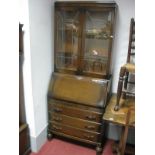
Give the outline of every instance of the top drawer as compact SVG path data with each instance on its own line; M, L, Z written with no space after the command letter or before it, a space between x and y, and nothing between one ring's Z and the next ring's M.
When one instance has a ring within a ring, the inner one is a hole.
M101 109L96 109L92 108L94 109L88 107L84 108L84 106L77 105L77 106L74 104L61 101L55 100L49 100L49 105L48 103L49 109L49 111L54 112L55 112L65 115L78 118L82 119L96 122L100 122L102 119L102 114Z

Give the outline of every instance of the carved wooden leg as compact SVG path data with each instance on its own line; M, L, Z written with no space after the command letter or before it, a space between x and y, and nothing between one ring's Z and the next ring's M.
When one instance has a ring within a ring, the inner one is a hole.
M127 89L128 77L129 77L129 73L126 69L125 76L124 85L124 89Z
M121 137L119 145L120 155L124 155L125 152L126 142L128 134L128 131L129 127L128 126L124 126L122 130L122 131Z
M102 149L103 151L102 146L103 145L98 144L96 148L96 155L101 155L102 153Z
M125 67L121 67L119 77L119 79L117 91L117 99L116 104L114 108L115 111L118 111L119 109L119 104L122 93L123 79L126 69Z
M112 146L112 150L113 154L116 154L117 153L119 148L117 143L115 141L114 144Z
M126 92L122 92L122 99L126 99Z
M126 69L125 75L124 84L124 89L127 90L127 86L128 82L129 73ZM126 92L123 92L122 94L122 98L125 99L126 99Z
M52 140L53 136L53 134L52 133L48 131L47 136L48 140Z

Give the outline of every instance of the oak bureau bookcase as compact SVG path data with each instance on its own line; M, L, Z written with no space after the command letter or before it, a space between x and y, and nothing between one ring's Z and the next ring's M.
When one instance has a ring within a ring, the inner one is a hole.
M114 34L114 29L115 17L117 5L113 2L104 3L96 2L85 2L83 1L79 2L73 1L63 2L55 2L55 7L54 51L54 72L52 75L49 87L48 96L48 118L49 122L48 129L48 138L51 139L53 135L57 135L97 146L96 147L97 155L101 152L104 130L102 123L102 116L108 99L110 95L111 81L111 57L112 45Z

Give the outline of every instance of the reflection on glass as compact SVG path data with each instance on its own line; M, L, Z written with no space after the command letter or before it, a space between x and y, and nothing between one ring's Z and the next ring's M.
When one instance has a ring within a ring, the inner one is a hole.
M111 34L111 12L107 11L98 12L88 11L86 13L85 36L86 36L85 41L84 66L84 70L88 72L105 73L106 71L108 59L109 42L112 37Z
M77 60L78 46L78 42L79 24L79 12L71 11L59 11L56 13L57 23L57 34L56 39L57 37L56 46L56 67L64 69L65 68L73 70L75 70L77 65Z

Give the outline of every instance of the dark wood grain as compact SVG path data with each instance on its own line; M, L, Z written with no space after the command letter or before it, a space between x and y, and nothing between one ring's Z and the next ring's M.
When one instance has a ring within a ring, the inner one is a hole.
M49 87L49 96L51 96L53 98L64 100L72 102L79 103L86 105L97 107L101 107L101 108L105 107L107 98L108 90L109 80L99 79L89 77L69 75L67 74L63 74L53 73L52 78L52 80Z
M49 110L51 112L56 112L61 114L66 115L73 117L78 118L85 120L91 121L100 122L102 117L102 110L100 109L93 109L89 107L80 106L77 104L79 106L76 106L76 104L72 104L71 106L71 103L68 105L65 104L65 102L57 101L58 102L53 101L55 102L48 104Z
M21 124L19 127L19 155L27 155L31 152L30 148L29 135L28 125L26 124Z
M58 123L52 122L49 129L50 129L54 131L63 133L67 135L74 136L72 137L77 137L79 138L88 140L96 142L98 141L97 138L98 140L98 136L100 136L100 133L95 132L91 132L77 128L69 126L68 124L66 125Z
M131 55L135 54L136 53L131 53L131 50L136 48L134 47L136 46L132 46L133 41L135 44L135 22L133 18L132 18L130 22L130 26L129 37L128 52L127 59L127 63L130 63L130 59Z
M114 109L117 111L120 107L119 108L120 99L122 94L123 80L126 70L126 68L125 67L121 67L119 75L119 78L117 92L117 100L116 105Z
M102 79L93 78L89 77L79 76L64 74L57 73L53 73L51 83L49 87L48 104L48 123L49 121L48 130L48 137L51 137L52 134L57 134L64 135L68 137L72 137L74 139L80 139L80 141L84 141L92 144L96 144L97 152L100 150L101 151L102 142L103 140L104 130L102 122L102 118L105 106L103 106L104 99L106 104L107 100L108 85L104 85L106 82ZM106 90L103 93L102 90ZM97 106L100 104L102 106Z
M73 127L78 128L85 130L96 132L99 132L101 128L101 123L93 122L85 120L80 119L75 117L76 118L72 117L69 116L56 113L49 113L49 121L52 121L60 123L65 125L66 124Z

